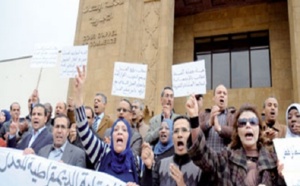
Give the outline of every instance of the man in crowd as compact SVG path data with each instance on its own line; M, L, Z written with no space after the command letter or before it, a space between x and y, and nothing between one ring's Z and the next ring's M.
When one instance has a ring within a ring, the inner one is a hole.
M30 154L37 152L43 147L49 144L52 144L53 142L52 134L47 130L45 124L47 120L47 113L46 109L44 105L38 103L38 104L34 105L34 106L31 113L31 119L32 129L29 134L24 137L20 142L21 143L17 143L17 139L18 125L17 123L13 122L10 124L9 135L7 146L23 150L25 149L25 153Z
M61 161L67 164L71 165L85 168L86 167L86 163L85 156L86 158L85 151L84 151L78 147L69 143L67 139L69 134L70 128L69 130L70 122L66 115L57 115L54 120L53 133L52 131L53 137L53 144L46 145L46 146L39 150L38 155L49 159L54 160Z
M277 121L278 111L278 102L276 98L274 97L270 97L266 99L263 105L263 113L265 114L264 133L268 141L266 142L271 145L274 138L284 138L286 134L286 131L287 129L285 125L279 124L278 119Z
M178 116L178 115L173 112L174 104L174 93L172 88L170 87L164 87L164 88L161 93L161 104L163 109L161 114L156 115L150 119L149 123L150 127L144 139L147 142L154 146L158 141L159 135L159 129L161 122L165 119L173 119Z
M97 132L98 136L102 139L104 139L104 134L106 130L107 129L112 127L113 121L109 116L105 114L105 110L107 102L107 97L102 93L97 93L94 98L94 107L95 117L94 122L92 128Z
M143 115L144 105L138 100L134 100L132 103L133 111L133 115L132 119L133 125L136 131L139 132L142 137L143 138L144 138L149 128L149 127L144 121L144 113Z
M205 134L207 142L207 145L214 149L217 152L219 152L229 144L231 140L232 128L234 120L234 115L227 110L228 100L228 93L226 87L223 85L219 85L215 88L214 93L214 95L213 100L215 104L212 108L210 113L209 120L201 123L201 128L202 130Z

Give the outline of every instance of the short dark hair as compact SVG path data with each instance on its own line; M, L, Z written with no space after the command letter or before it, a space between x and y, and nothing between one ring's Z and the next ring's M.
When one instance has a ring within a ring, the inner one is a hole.
M32 115L33 109L37 107L40 107L44 109L44 116L48 115L47 114L47 110L46 108L43 104L39 103L36 103L38 104L35 104L32 108L30 112L31 117Z
M120 100L123 101L124 101L128 103L130 108L130 111L134 110L133 109L133 107L131 103L128 99L124 98Z
M173 87L167 86L165 87L164 87L161 93L161 97L165 96L164 95L164 91L167 90L172 90L170 91L174 92L172 88Z
M180 115L176 117L175 116L173 123L173 127L175 123L175 122L180 119L184 119L188 121L189 125L190 128L191 123L190 118L184 115Z
M92 114L92 118L96 117L95 116L95 114L92 108L93 107L87 106L85 106L85 110L90 110Z
M10 106L10 111L12 111L12 108L14 104L17 104L20 108L20 104L17 102L13 102Z
M67 127L70 128L70 121L68 117L64 114L59 114L55 116L54 120L54 124L53 125L55 124L55 120L58 118L65 118L67 121Z

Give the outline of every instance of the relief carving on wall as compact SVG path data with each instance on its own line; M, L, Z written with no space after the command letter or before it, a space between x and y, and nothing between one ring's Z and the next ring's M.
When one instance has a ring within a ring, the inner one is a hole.
M145 103L151 115L154 113L155 105L155 98L159 95L156 95L156 87L158 78L157 74L158 66L158 57L159 49L158 51L159 39L159 34L160 12L160 3L155 1L145 4L142 22L143 24L143 32L142 47L140 55L142 60L146 62L148 65L147 88Z

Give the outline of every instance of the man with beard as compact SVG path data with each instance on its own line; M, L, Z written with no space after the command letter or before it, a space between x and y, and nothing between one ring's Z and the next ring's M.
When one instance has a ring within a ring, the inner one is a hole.
M214 93L214 95L213 100L215 104L212 108L210 113L209 120L200 124L200 126L205 135L207 141L207 145L209 146L217 152L219 152L229 144L231 139L232 129L234 118L234 114L230 113L227 108L228 100L228 93L226 87L223 85L219 85L215 88Z
M275 138L284 138L286 133L286 126L281 124L277 121L278 111L278 102L276 98L274 97L270 97L266 99L263 105L263 111L265 115L264 128L264 133L267 138L267 142L270 146L272 144L272 140Z
M143 143L142 156L141 156L146 168L143 176L141 185L146 186L157 186L182 185L195 186L199 185L200 180L201 176L201 169L196 166L191 160L187 152L188 151L187 146L188 140L190 136L191 131L190 124L190 119L185 116L179 116L174 119L173 132L172 138L174 145L174 149L175 155L168 157L162 159L158 162L154 162L154 154L149 144ZM152 172L152 167L155 163L154 170Z
M169 119L173 120L174 118L178 116L178 114L176 114L173 112L174 104L174 93L172 88L170 87L164 87L163 91L161 93L161 104L163 108L162 113L157 115L156 115L150 119L149 123L150 127L144 139L147 142L154 146L158 142L159 134L159 129L161 122L165 119Z
M106 130L106 129L111 128L113 124L113 120L107 115L105 113L105 109L107 102L107 98L104 94L100 93L97 93L94 98L94 107L95 117L94 122L92 126L93 129L98 135L101 139L104 139L104 134Z
M134 100L132 104L133 108L133 115L132 119L133 125L137 132L139 132L142 137L143 138L144 138L149 128L149 127L144 121L144 114L143 116L144 105L138 100Z

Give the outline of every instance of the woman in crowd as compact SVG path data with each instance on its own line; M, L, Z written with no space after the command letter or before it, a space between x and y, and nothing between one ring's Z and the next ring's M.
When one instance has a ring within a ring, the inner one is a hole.
M154 147L154 152L155 162L157 162L163 158L168 157L174 154L173 142L172 137L173 128L173 124L172 120L168 119L165 119L161 124L160 128L159 129L159 141Z
M286 138L296 137L300 137L300 104L296 103L293 103L287 108L286 115L287 129Z
M10 112L6 110L1 110L0 115L0 130L2 128L3 124L11 119Z
M186 107L189 114L191 116L192 138L193 143L189 150L189 154L194 163L201 168L203 172L207 172L211 174L212 185L217 185L224 186L222 185L256 186L260 184L267 185L285 185L284 179L280 176L283 166L277 167L277 159L276 154L271 153L262 145L264 141L262 135L262 122L256 109L250 105L243 105L236 114L233 128L232 141L229 148L217 153L206 145L204 134L199 127L198 118L198 108L195 97L191 96L187 102Z
M140 172L142 166L141 159L133 154L132 150L130 148L130 141L132 134L130 125L128 121L124 119L118 119L113 123L112 129L110 133L111 141L111 145L108 145L101 140L102 139L97 138L88 125L87 118L85 113L85 109L83 105L83 100L82 91L86 77L85 74L85 65L82 71L77 67L78 74L75 79L75 102L76 108L75 112L76 116L76 122L78 126L79 135L85 148L87 153L90 158L91 162L95 165L95 170L109 174L127 183L127 186L134 186L139 184L139 178Z

